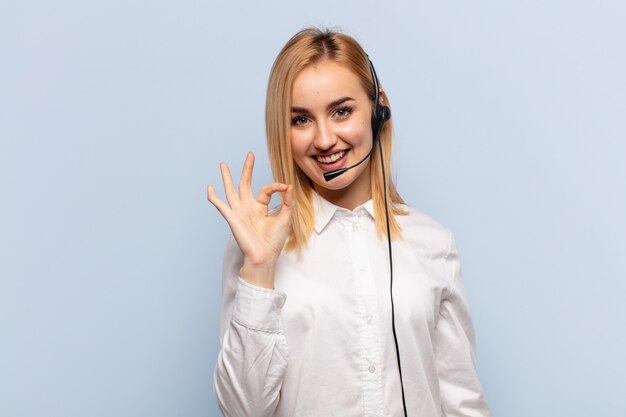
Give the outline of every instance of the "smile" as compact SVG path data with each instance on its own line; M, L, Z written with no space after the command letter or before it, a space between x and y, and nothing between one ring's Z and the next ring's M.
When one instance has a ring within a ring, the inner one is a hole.
M332 154L322 155L315 155L311 157L315 162L318 167L323 171L327 172L343 168L346 164L350 153L350 149L345 149L336 152Z
M342 150L332 155L320 156L315 156L316 160L321 163L328 164L332 163L342 158L347 152L346 150Z

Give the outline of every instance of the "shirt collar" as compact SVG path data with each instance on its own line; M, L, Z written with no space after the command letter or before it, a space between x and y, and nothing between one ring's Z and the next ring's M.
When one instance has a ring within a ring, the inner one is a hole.
M357 213L361 211L368 213L371 218L375 220L373 201L371 199L357 207L353 210L349 210L335 205L322 197L313 189L313 206L315 218L315 230L319 235L328 224L334 216L338 213L346 214Z

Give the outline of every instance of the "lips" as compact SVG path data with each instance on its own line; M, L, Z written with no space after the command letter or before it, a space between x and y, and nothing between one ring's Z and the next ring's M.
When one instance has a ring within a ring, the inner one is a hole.
M331 171L342 168L346 163L348 154L350 150L348 149L346 150L341 150L332 154L324 155L316 155L312 157L320 168L325 171Z

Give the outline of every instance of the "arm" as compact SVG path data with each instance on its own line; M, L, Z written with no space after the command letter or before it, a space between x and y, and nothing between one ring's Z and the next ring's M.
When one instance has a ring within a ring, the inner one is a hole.
M214 374L214 383L217 400L223 414L228 417L235 416L239 417L250 416L268 417L273 415L279 400L283 377L287 366L287 345L283 334L280 313L286 298L284 293L252 285L239 278L239 271L242 265L242 255L234 240L230 239L225 252L223 271L223 295L221 311L221 347Z
M269 417L273 415L279 400L280 389L287 364L287 349L280 320L280 312L285 300L285 295L273 290L276 264L288 235L293 203L290 186L278 183L266 185L255 199L252 193L251 183L254 161L253 153L246 156L238 191L235 187L228 166L222 162L220 166L227 202L220 199L211 185L207 186L207 198L218 210L228 223L234 238L230 240L225 253L223 269L223 293L221 315L221 348L214 375L214 381L217 400L223 414L228 417ZM284 192L282 207L270 216L268 208L272 194Z
M489 417L489 411L476 370L475 361L475 337L461 274L459 257L453 237L450 234L450 243L448 252L445 258L446 270L451 278L450 286L442 298L438 320L435 332L435 354L441 394L443 415L449 417Z

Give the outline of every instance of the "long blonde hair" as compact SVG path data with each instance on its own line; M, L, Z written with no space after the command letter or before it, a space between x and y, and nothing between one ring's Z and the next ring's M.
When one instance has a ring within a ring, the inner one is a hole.
M308 177L296 164L292 156L290 137L291 121L292 92L294 81L303 69L324 60L329 60L344 66L357 76L373 105L376 96L375 85L370 70L368 56L357 42L350 36L334 31L315 28L308 28L299 32L290 39L278 55L271 69L266 98L266 131L269 156L274 179L279 182L293 185L295 207L293 208L290 233L285 250L298 250L305 246L314 228L315 223L312 200L312 186ZM381 132L380 137L384 158L385 173L387 180L387 198L391 203L389 220L392 239L401 238L401 229L394 215L405 215L407 213L394 203L404 203L391 179L392 122L388 120ZM375 146L370 159L371 190L374 206L376 227L378 238L386 234L385 208L382 171L378 146ZM385 106L391 106L385 95Z

